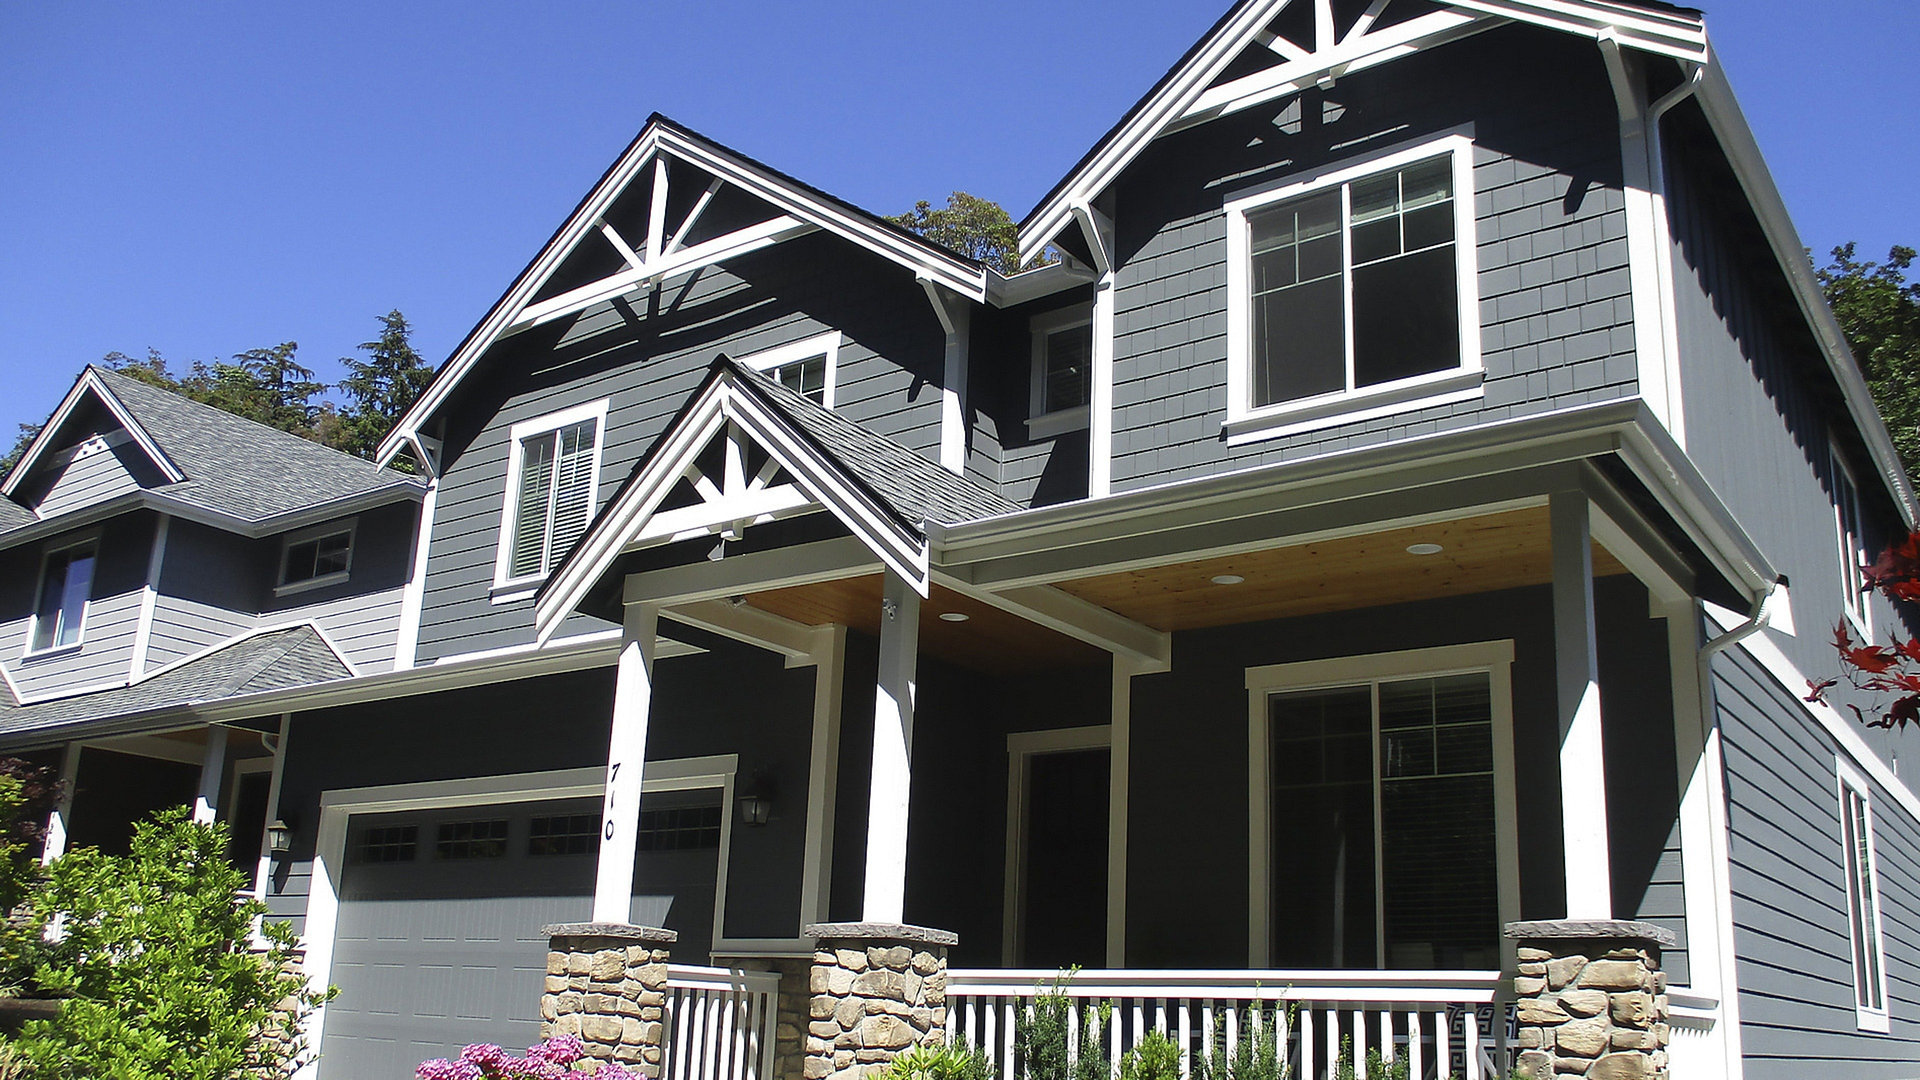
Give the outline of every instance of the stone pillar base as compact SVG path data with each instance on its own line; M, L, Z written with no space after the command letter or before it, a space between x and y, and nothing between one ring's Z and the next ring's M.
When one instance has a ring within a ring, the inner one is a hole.
M945 1043L947 950L958 938L949 932L899 924L869 923L810 924L803 933L818 940L809 977L809 1017L803 1073L805 1080L856 1080L884 1072L897 1055L914 1046L938 1046Z
M1661 969L1662 950L1678 944L1672 932L1646 922L1606 920L1564 920L1507 924L1506 935L1518 942L1518 974L1515 979L1519 1054L1514 1080L1663 1080L1667 1077L1669 1030L1666 976Z
M663 1016L670 945L677 940L677 933L664 929L608 923L553 924L542 929L550 941L545 988L541 1003L541 1036L572 1035L580 1038L590 1056L638 1067L650 1076L659 1076L663 1058L664 1032Z

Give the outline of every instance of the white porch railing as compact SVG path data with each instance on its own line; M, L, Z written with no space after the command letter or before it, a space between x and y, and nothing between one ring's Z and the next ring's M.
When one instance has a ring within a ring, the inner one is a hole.
M773 1080L775 1012L780 977L776 973L681 965L669 965L664 1008L663 1080Z
M947 996L949 1040L986 1051L1002 1080L1018 1077L1015 1047L1016 1016L1031 1009L1037 996L1058 992L1071 999L1070 1055L1079 1056L1089 1019L1099 1032L1097 1052L1116 1075L1120 1056L1151 1030L1171 1036L1181 1049L1181 1077L1192 1077L1197 1059L1232 1060L1247 1040L1253 1053L1273 1053L1288 1080L1366 1080L1369 1048L1385 1062L1405 1063L1407 1080L1496 1080L1512 1068L1508 1048L1511 1011L1499 972L1085 970L1060 983L1057 971L981 969L949 971Z
M1720 1010L1717 998L1683 992L1669 992L1670 1068L1672 1075L1695 1080L1717 1080L1726 1076L1726 1057L1718 1029Z

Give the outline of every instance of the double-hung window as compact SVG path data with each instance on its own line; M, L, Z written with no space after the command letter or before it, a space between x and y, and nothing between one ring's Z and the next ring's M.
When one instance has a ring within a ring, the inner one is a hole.
M79 645L82 641L85 619L91 595L97 549L95 541L90 540L49 551L45 556L28 648L29 654Z
M762 374L823 407L832 408L835 402L837 356L843 336L836 330L781 347L741 358L741 365Z
M1864 777L1842 761L1838 767L1842 844L1858 1026L1864 1030L1888 1032L1890 1025L1873 834L1873 823L1869 787Z
M1456 134L1232 201L1227 206L1229 252L1228 435L1235 441L1308 429L1478 396L1481 391L1470 140Z
M1093 344L1091 309L1083 306L1035 315L1030 322L1032 365L1028 434L1043 437L1087 426Z
M505 508L496 566L496 587L530 583L546 575L563 560L588 527L596 504L600 451L607 401L601 400L512 427Z
M1868 560L1858 488L1851 471L1837 448L1830 448L1831 473L1845 611L1863 637L1871 635L1864 569Z

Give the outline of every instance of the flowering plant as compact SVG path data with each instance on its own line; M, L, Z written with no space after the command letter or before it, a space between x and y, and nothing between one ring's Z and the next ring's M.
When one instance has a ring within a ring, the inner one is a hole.
M586 1057L585 1049L578 1037L557 1036L527 1049L524 1057L517 1057L495 1044L476 1044L465 1047L457 1060L435 1059L424 1062L416 1069L416 1080L644 1080L643 1075L616 1062L598 1062Z

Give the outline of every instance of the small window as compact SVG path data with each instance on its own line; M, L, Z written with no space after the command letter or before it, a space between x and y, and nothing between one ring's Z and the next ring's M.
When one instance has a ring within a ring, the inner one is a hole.
M1090 397L1093 348L1091 311L1084 307L1040 314L1031 320L1032 375L1029 428L1030 435L1043 436L1087 426Z
M496 587L513 583L529 583L550 573L563 560L584 533L595 510L602 427L607 404L605 400L518 425L512 429L506 503L496 571Z
M81 644L91 591L96 557L95 542L89 541L49 552L43 564L39 595L29 639L29 652L40 652Z
M722 812L720 806L692 806L640 811L636 844L639 851L675 851L719 848L721 839Z
M1858 489L1851 471L1837 449L1832 449L1831 456L1834 496L1845 610L1863 637L1870 636L1869 609L1866 594L1865 568L1869 562L1864 537L1863 521Z
M834 331L743 358L739 362L750 370L756 371L823 407L832 408L835 404L837 354L843 335Z
M557 815L531 818L528 853L534 856L591 854L599 850L601 820L595 815Z
M1285 418L1282 429L1326 425L1368 407L1416 408L1478 392L1477 306L1475 297L1470 142L1454 136L1230 203L1229 434L1234 424Z
M390 863L411 861L416 857L419 827L411 825L399 826L371 827L365 831L359 850L360 860L365 863Z
M1841 828L1858 1022L1861 1028L1883 1032L1889 1031L1883 940L1879 904L1871 806L1866 779L1842 762L1838 767L1840 796Z
M435 849L437 858L448 860L497 858L506 854L509 821L502 819L473 821L446 822L438 825Z
M335 523L290 534L284 542L277 591L282 593L320 586L346 580L349 574L355 530L354 522Z

